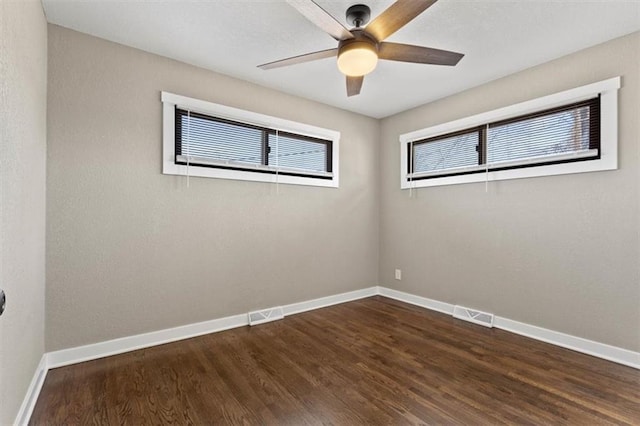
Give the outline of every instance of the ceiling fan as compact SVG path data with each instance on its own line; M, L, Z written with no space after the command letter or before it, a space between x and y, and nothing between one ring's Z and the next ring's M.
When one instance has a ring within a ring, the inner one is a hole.
M379 59L426 64L455 66L464 55L460 53L419 46L387 42L383 41L408 23L436 2L438 0L398 0L367 25L370 18L370 8L363 4L355 4L346 10L346 19L354 28L350 30L345 27L313 0L287 0L287 2L313 23L339 42L338 47L292 57L260 65L257 67L267 70L337 56L338 69L346 76L347 96L354 96L360 93L365 75L374 70Z

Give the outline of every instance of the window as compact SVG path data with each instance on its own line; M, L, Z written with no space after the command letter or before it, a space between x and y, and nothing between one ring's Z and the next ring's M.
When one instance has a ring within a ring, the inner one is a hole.
M509 107L407 134L401 136L402 177L401 188L407 188L571 173L617 169L617 90L619 86L619 77Z
M479 127L408 143L408 149L412 153L408 166L410 177L416 180L471 173L484 173L488 170L503 170L544 165L548 164L598 159L600 146L599 115L599 97L587 101L484 125Z
M163 92L162 96L164 112L163 123L164 128L163 143L163 173L171 174L319 186L338 187L338 177L337 168L339 133L299 123L188 98Z
M312 176L324 179L332 179L331 151L332 141L293 134L205 115L176 108L175 126L176 164L243 170L252 170L256 172L297 176Z

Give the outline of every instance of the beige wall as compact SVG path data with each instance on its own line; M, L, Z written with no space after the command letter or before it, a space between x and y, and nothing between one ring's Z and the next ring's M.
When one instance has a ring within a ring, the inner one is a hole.
M0 318L0 425L12 424L44 350L45 238L46 111L47 67L47 27L40 1L0 1L0 234L0 287L5 290L7 297L7 310Z
M46 349L55 350L244 312L258 308L304 300L379 284L435 299L491 311L505 317L634 350L640 350L640 183L638 142L640 110L640 33L624 37L403 113L380 122L58 27L49 25L49 46ZM619 130L620 169L616 171L494 182L486 194L483 183L418 189L412 198L399 188L399 134L615 76L621 75ZM161 90L342 131L340 190L233 181L192 177L188 189L184 177L161 175ZM403 281L393 280L393 269L403 269Z
M640 350L640 172L639 144L640 128L640 33L635 33L383 120L380 155L382 175L380 201L380 284L441 301L487 310L501 316L636 351ZM513 180L490 183L486 194L484 183L467 184L418 189L409 199L409 191L399 189L399 135L408 132L612 77L622 75L622 87L619 93L619 170L603 172ZM394 281L394 268L403 269L403 281Z
M359 289L377 284L378 242L378 121L306 100L59 27L49 25L49 58L47 216L47 288L46 347L48 351L96 342ZM222 180L192 177L188 188L184 177L161 175L161 94L162 90L340 131L340 189Z

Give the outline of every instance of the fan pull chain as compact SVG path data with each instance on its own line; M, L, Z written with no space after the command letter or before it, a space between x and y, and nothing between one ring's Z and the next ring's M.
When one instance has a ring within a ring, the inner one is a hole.
M276 195L279 196L279 132L277 128L276 131Z
M489 132L489 128L488 123L485 128L485 159L484 157L485 163L485 193L488 193L488 162L488 144Z
M187 188L189 188L190 184L190 131L191 119L190 110L188 110L187 113L188 120L187 121Z
M413 198L413 184L414 162L414 156L413 143L413 139L410 143L410 155L409 186L409 198Z

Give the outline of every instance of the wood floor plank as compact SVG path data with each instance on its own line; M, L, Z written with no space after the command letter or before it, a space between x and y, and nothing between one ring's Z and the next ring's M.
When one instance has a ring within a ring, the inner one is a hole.
M481 327L383 297L377 296L292 316L276 322L240 328L52 370L48 374L31 419L30 425L210 424L345 425L432 424L574 424L578 425L605 424L640 425L640 371L500 330Z

